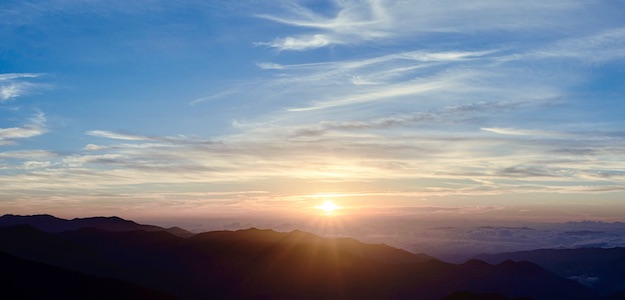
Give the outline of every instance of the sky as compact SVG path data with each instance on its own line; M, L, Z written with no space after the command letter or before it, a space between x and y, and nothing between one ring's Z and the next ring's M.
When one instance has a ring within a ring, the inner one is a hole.
M533 221L540 222L592 221L625 222L625 0L576 1L435 0L237 1L5 0L0 3L0 212L15 214L48 214L69 218L108 214L142 220L226 217L231 219L255 217L278 218L323 217L346 220L351 216L421 220ZM341 208L328 217L317 207L328 200Z

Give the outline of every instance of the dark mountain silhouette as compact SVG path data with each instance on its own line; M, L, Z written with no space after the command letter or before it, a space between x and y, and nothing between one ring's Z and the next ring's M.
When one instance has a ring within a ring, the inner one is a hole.
M0 217L0 227L5 227L9 226L22 225L26 224L45 232L60 232L80 229L81 228L97 228L112 231L132 231L136 230L153 231L165 231L183 237L189 237L195 234L178 227L164 228L152 225L144 225L117 217L101 217L77 218L70 220L58 218L50 215L43 215L21 216L8 214Z
M175 299L174 297L154 290L116 279L98 277L22 259L0 251L0 264L2 268L0 274L0 295L6 299L164 299Z
M190 266L200 268L204 266L199 260L199 256L179 248L183 246L185 239L162 231L147 232L141 231L117 232L91 228L85 228L74 231L59 233L48 233L40 231L28 225L19 225L12 227L0 227L0 250L19 257L93 275L116 278L151 287L164 292L176 295L182 298L192 299L195 294L204 292L187 283L179 274L184 274L192 271L184 267ZM213 266L206 266L208 271L204 275L209 274Z
M577 249L545 249L494 254L481 254L475 258L492 263L498 263L505 260L522 261L529 261L537 264L563 277L572 279L598 291L603 295L611 294L625 290L625 248L581 248Z
M536 300L560 299L583 300L599 299L596 292L578 283L558 276L532 263L506 261L495 266L475 259L459 265L442 262L425 255L414 254L384 245L367 245L351 239L328 239L300 231L285 233L255 229L201 233L189 238L182 238L164 231L113 231L91 228L54 233L41 231L27 225L0 228L0 250L19 257L87 274L115 278L170 294L182 299L404 299L439 300L455 291L463 291L478 294L496 293L510 298L529 297Z
M621 292L620 292L609 295L603 298L602 300L621 300L625 299L625 291Z
M532 299L527 297L515 298L510 298L503 295L494 293L478 294L469 292L461 291L457 291L441 299L442 300L530 300Z
M382 244L366 244L350 238L328 239L306 232L295 230L287 234L277 232L270 230L263 230L251 228L246 230L232 231L219 231L200 233L190 239L212 244L235 245L243 246L252 244L259 248L265 248L279 244L289 247L294 245L330 249L338 249L362 257L385 263L402 263L419 262L431 260L435 260L435 258L422 253L416 254Z

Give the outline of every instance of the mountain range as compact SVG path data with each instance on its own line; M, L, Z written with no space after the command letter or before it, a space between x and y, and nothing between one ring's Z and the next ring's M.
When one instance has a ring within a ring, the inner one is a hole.
M482 254L475 257L476 258L491 263L496 264L506 260L519 261L528 261L539 265L544 268L557 274L562 277L574 280L597 291L602 294L610 294L625 291L625 248L580 248L578 249L541 249L529 251L510 252L495 254ZM623 297L617 299L625 299L625 293Z
M182 237L189 237L195 234L178 227L164 228L157 226L139 224L133 221L127 220L117 217L101 217L77 218L70 220L55 217L51 215L44 214L40 215L24 216L8 214L0 217L0 227L5 227L15 225L22 225L27 224L42 231L49 232L59 232L75 230L82 228L99 228L111 231L131 231L135 230L152 231L164 231Z
M0 251L0 264L2 268L0 275L0 288L2 295L8 299L55 299L59 298L74 299L152 299L157 300L176 299L172 296L134 284L120 280L95 276L77 272L49 265L26 260L5 253Z
M585 300L606 299L601 291L567 278L532 262L507 260L490 263L476 259L460 264L446 263L424 254L416 254L382 244L373 245L346 238L325 238L302 231L280 232L252 228L238 231L217 231L186 235L183 230L140 224L119 218L92 218L65 220L46 215L30 216L6 215L0 218L0 259L12 262L14 268L3 272L3 289L10 291L23 292L25 286L42 287L53 295L79 299L84 291L70 291L66 288L51 289L83 282L92 282L87 287L95 294L101 293L99 287L109 285L130 299L399 299L446 300L528 299L543 300L560 299ZM610 291L616 299L624 289ZM113 295L104 298L120 298Z

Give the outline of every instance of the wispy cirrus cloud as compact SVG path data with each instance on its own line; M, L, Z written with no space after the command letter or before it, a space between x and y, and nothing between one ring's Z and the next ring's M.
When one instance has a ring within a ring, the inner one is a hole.
M441 51L439 52L419 50L415 51L409 51L390 54L376 57L353 60L301 64L283 65L271 62L257 63L258 68L265 70L283 70L296 71L323 72L327 74L332 75L337 73L354 72L374 73L387 74L395 72L400 73L412 72L421 62L425 68L434 66L422 63L447 63L462 61L467 61L480 58L497 52L496 50L476 51ZM371 78L371 75L366 76Z
M120 133L108 131L98 130L94 130L92 131L88 131L87 134L93 136L97 137L101 137L111 139L123 140L138 141L154 140L155 138L147 136L137 135L124 133Z
M442 32L450 33L469 30L477 31L526 30L533 28L548 27L552 24L549 19L557 19L561 22L567 21L558 15L564 12L580 10L586 6L583 2L563 3L546 3L539 1L511 2L483 1L479 3L467 3L456 1L424 1L416 3L409 2L376 0L364 1L350 1L333 1L334 12L329 14L314 11L301 5L290 3L282 7L281 13L259 15L260 18L298 28L316 31L316 34L303 34L275 39L271 42L259 42L258 45L265 45L281 50L309 50L332 45L351 44L360 44L364 42L381 41L423 33Z
M8 151L0 153L0 158L9 159L44 159L57 156L54 152L43 150L21 150L19 151Z
M28 123L20 127L0 128L0 145L10 145L16 143L17 140L29 138L41 135L47 132L48 130L46 126L46 118L44 113L40 112L34 116L30 119Z
M376 101L382 101L386 99L411 95L415 95L446 88L450 88L453 84L449 82L449 78L445 80L437 81L433 81L422 83L417 82L400 84L386 87L386 88L359 94L355 94L335 99L331 99L324 101L318 101L307 107L296 108L292 108L289 110L294 112L316 110L330 108L340 106L344 106Z
M614 28L606 29L579 37L563 39L536 52L529 54L538 58L547 59L559 58L562 59L576 59L584 62L595 63L603 63L616 60L622 60L625 56L625 31L625 27Z
M288 50L304 51L332 45L350 43L365 39L381 38L389 34L383 24L388 22L387 14L381 1L373 0L364 2L346 1L333 3L339 8L335 17L326 17L297 4L290 4L285 7L288 15L284 16L268 15L258 15L262 18L296 27L300 27L320 30L319 34L292 36L275 39L271 42L259 42L255 44L270 46L281 51Z
M213 141L194 138L189 137L181 135L179 136L155 136L139 135L130 133L109 131L103 130L92 130L85 133L90 136L103 138L115 140L134 141L156 142L167 143L191 143L208 144L213 143Z
M27 73L6 73L4 74L0 74L0 103L3 102L14 99L29 93L38 88L42 87L43 85L27 81L27 79L36 78L42 75L41 74Z
M529 102L516 102L501 101L497 102L485 102L465 103L444 107L441 109L424 112L420 112L391 115L371 120L329 121L322 121L315 125L296 127L293 131L293 136L306 136L310 135L314 136L321 135L329 131L339 130L341 131L375 129L382 129L397 126L420 125L433 125L439 123L456 123L465 121L479 115L508 111L515 108L526 107L531 106L536 104ZM481 130L497 132L497 128L483 128ZM514 131L519 134L528 132Z
M5 74L0 74L0 81L6 81L23 78L35 78L40 76L40 74L30 73L3 73Z
M171 192L179 191L189 205L220 210L213 207L218 200L233 203L251 197L236 192L249 189L249 183L261 184L266 191L262 198L268 200L308 201L301 191L324 183L343 196L346 203L379 205L380 198L395 204L427 197L427 203L460 197L495 197L513 194L517 196L529 193L572 194L597 194L625 190L625 175L613 171L625 168L618 157L625 145L617 146L618 138L589 144L579 142L593 139L596 133L590 134L577 133L574 144L582 144L587 151L560 153L557 160L543 161L560 148L572 149L567 140L536 137L531 143L521 143L504 135L489 136L477 126L463 138L441 132L413 131L392 133L386 129L374 134L371 127L399 126L404 123L378 122L358 124L323 129L349 132L345 134L326 134L303 140L298 136L279 135L277 131L258 131L249 134L254 138L243 136L227 136L220 144L206 144L197 139L180 142L155 142L168 140L168 136L154 136L126 133L122 137L103 132L94 137L109 137L118 143L94 149L98 154L87 152L62 155L44 152L14 153L0 159L18 159L22 162L9 167L11 176L0 176L0 193L11 194L27 189L46 191L48 195L64 194L77 199L87 191L94 190L131 197L140 187ZM516 109L526 104L478 103L447 107L439 113L459 114L468 117ZM201 190L224 189L233 196L200 195ZM142 194L146 201L160 202L163 194L155 192L151 195ZM428 124L426 119L404 121ZM410 187L403 185L393 186L405 181L411 182ZM93 195L93 199L107 199L111 197ZM610 153L604 152L608 145L615 150ZM592 177L602 172L612 176ZM359 134L348 134L356 129L363 132Z
M271 42L258 42L254 45L261 46L267 46L280 49L281 50L287 50L304 51L322 47L326 46L332 43L328 38L329 37L319 34L311 36L293 37L280 38L275 40Z
M491 77L495 77L490 69L461 67L465 65L470 66L478 62L488 62L496 51L488 50L485 51L410 51L357 60L338 61L329 63L318 63L294 65L258 64L264 70L270 69L279 71L275 78L264 86L281 87L282 98L297 97L299 103L309 100L310 104L299 107L290 107L288 111L295 112L310 111L384 101L415 95L425 95L429 98L442 98L444 93L452 101L451 93L476 92L484 85L477 85L473 83ZM307 90L313 92L308 95Z
M189 102L189 105L193 106L203 102L216 100L225 98L232 95L239 93L239 91L235 90L228 90L220 92L211 95L194 99Z
M550 131L540 130L533 130L513 128L487 128L485 127L480 129L484 131L505 135L526 136L541 136L560 137L565 138L567 134Z

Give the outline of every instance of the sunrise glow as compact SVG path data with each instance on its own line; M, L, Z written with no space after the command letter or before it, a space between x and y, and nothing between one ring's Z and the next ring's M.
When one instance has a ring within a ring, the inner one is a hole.
M146 222L188 223L189 229L254 226L266 228L291 223L293 229L308 226L300 217L345 223L351 218L388 218L412 229L414 223L478 222L482 225L504 221L535 222L625 222L625 160L624 115L625 23L623 1L397 1L196 1L27 1L1 1L0 88L0 212L20 215L49 214L70 219L88 216L118 216ZM387 236L396 228L377 220L375 236Z
M316 207L316 208L321 210L327 215L331 215L335 213L340 207L333 202L328 200L329 201L326 201L322 204Z
M525 297L538 300L565 299L594 300L625 299L625 178L625 0L481 0L321 0L240 1L0 0L0 261L17 294L53 299L69 295L46 294L54 287L65 294L67 286L96 295L114 290L142 298L212 299L291 298L340 299L472 299ZM546 270L511 263L527 259L517 251L529 252ZM129 285L91 278L105 274L136 285L137 291ZM80 279L63 273L80 265ZM61 234L65 245L46 247ZM581 253L579 261L569 260L568 250ZM59 276L45 270L57 266Z

